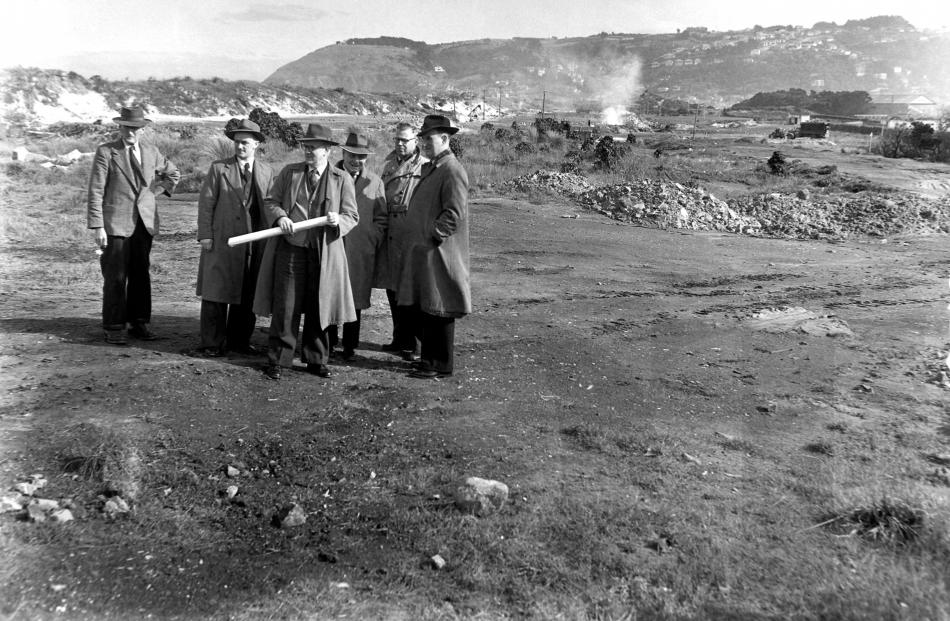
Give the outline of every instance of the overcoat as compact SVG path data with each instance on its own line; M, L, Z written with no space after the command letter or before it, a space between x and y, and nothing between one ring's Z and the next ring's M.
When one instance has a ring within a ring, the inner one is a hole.
M348 174L328 165L313 201L316 217L323 216L330 212L339 212L339 227L321 227L293 234L292 238L302 244L310 234L317 238L320 261L319 303L321 328L355 321L356 317L342 237L356 226L359 220L353 181ZM273 228L281 217L287 216L296 223L309 218L309 206L299 202L301 185L306 183L306 162L289 164L278 174L264 203L263 212L264 223ZM274 276L274 255L279 237L269 238L264 250L256 288L253 312L259 315L270 315L272 311Z
M418 305L423 312L441 317L460 317L471 312L469 256L468 197L468 181L466 172L451 151L447 150L423 166L420 180L411 198L409 209L409 218L412 234L409 259L403 267L397 291L398 305Z
M386 231L388 220L384 188L380 177L365 169L354 181L357 205L359 214L359 224L346 235L344 242L355 308L361 310L371 307L371 291L374 285L376 255ZM340 161L338 168L345 171Z
M147 231L154 236L159 232L159 217L154 198L157 193L169 194L180 179L180 174L176 166L162 155L154 146L140 142L139 149L143 179L134 174L125 143L120 139L98 146L92 165L87 196L87 228L104 228L107 235L129 237L135 230L134 212L136 208Z
M408 209L412 194L418 182L422 167L428 160L417 151L404 161L400 162L398 154L394 151L387 155L381 176L386 194L388 218L387 230L377 254L374 287L390 290L396 290L401 273L408 256L408 242L411 237Z
M256 287L256 282L244 283L245 266L251 243L229 248L227 241L231 237L254 231L249 206L245 202L239 162L234 156L213 162L200 190L198 205L198 224L197 239L212 239L211 251L202 250L199 262L196 294L208 301L231 304L241 304L243 286ZM253 186L259 208L263 211L264 202L273 182L274 172L270 166L256 159L252 168Z

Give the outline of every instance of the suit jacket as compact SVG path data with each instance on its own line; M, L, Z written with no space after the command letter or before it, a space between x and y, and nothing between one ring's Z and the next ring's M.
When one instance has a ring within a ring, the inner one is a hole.
M132 169L124 142L120 139L98 146L93 162L88 188L87 211L87 224L89 228L104 228L108 235L128 237L135 231L135 221L133 215L136 209L150 235L157 235L159 228L159 217L155 202L156 193L170 194L181 177L177 167L163 156L155 147L148 144L139 143L143 179L139 179Z
M318 217L334 211L339 214L339 227L320 227L297 233L284 239L295 245L302 245L310 234L316 237L320 261L319 303L321 328L353 321L356 317L345 252L342 239L359 221L354 185L350 175L328 165L310 205L303 204L301 198L305 193L306 164L302 162L288 165L276 177L263 207L264 222L271 228L280 218L285 216L296 222L306 219L311 211ZM253 311L259 315L270 315L272 311L274 274L274 256L280 236L268 239L264 252L256 289Z
M212 163L199 193L197 239L213 239L211 251L202 250L199 265L196 294L206 300L231 304L241 304L243 286L254 287L256 282L243 283L247 256L252 244L244 244L231 248L226 241L231 237L268 227L263 220L263 205L273 183L274 171L269 165L256 158L252 171L254 195L245 201L244 190L239 163L234 156ZM256 229L251 220L250 208L255 198L261 213L261 222Z
M365 169L354 182L360 223L344 238L344 244L355 308L362 310L371 307L371 292L374 285L374 276L377 251L384 236L388 221L384 188L380 177ZM345 172L341 161L337 166Z

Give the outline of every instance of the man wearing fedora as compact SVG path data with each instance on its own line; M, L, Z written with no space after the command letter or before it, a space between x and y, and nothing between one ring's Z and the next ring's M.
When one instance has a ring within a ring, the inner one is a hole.
M345 236L344 243L357 320L343 324L342 345L342 356L344 360L351 360L359 343L361 311L371 306L371 293L375 279L375 265L377 250L385 234L387 225L387 213L385 192L381 178L364 167L371 152L367 136L357 132L349 132L342 147L343 155L337 167L350 175L354 182L359 220L359 224ZM330 330L331 347L335 346L336 328Z
M327 365L329 352L328 327L356 320L343 242L343 238L359 221L353 181L344 171L328 165L329 151L337 144L330 129L320 124L310 124L300 141L306 161L288 165L278 174L264 203L264 219L269 227L278 226L285 235L269 239L264 251L255 295L254 313L271 314L268 359L265 375L275 381L281 378L283 368L292 366L299 328L301 314L305 316L301 347L301 357L309 373L326 378L331 376ZM293 223L324 216L328 225L295 232Z
M398 306L396 289L408 252L407 243L410 238L409 221L409 203L420 177L422 166L428 161L418 149L415 128L407 122L399 122L394 131L394 148L385 158L381 175L386 193L388 221L386 234L377 254L376 267L376 287L385 289L390 307L393 326L392 342L383 346L384 351L400 352L404 358L411 361L418 359L419 345L414 331L415 323L407 307Z
M153 146L140 141L144 127L151 122L140 107L123 107L119 116L112 120L119 125L119 138L97 147L88 184L87 225L93 232L95 242L102 252L100 262L103 279L103 325L106 343L121 345L127 344L126 327L130 336L143 340L157 339L149 326L151 317L150 254L153 238L159 231L159 218L155 199L156 193L170 194L181 177L177 167Z
M454 342L455 320L471 312L469 271L468 188L467 174L450 149L450 139L458 130L451 120L441 115L427 115L418 134L421 151L430 161L422 167L420 179L409 204L410 252L401 274L398 289L398 304L413 308L418 319L421 342L421 360L414 364L413 377L428 379L452 375L454 371Z
M260 241L229 248L227 241L231 237L268 228L263 221L262 209L272 184L274 174L272 168L255 157L258 145L266 140L256 123L243 118L224 132L234 143L234 156L213 162L199 193L197 238L201 246L196 294L201 298L199 354L216 357L231 351L248 354L257 353L250 341L257 321L252 306L264 243Z

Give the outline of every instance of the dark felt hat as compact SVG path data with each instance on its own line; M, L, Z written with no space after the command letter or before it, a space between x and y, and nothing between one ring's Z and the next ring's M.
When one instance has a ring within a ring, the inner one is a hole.
M367 155L371 154L368 138L366 135L360 133L350 132L347 136L345 143L341 146L342 150L359 155Z
M437 131L446 133L452 135L459 131L459 128L455 125L451 119L443 115L432 114L425 117L421 128L416 134L420 136L433 131Z
M261 133L259 125L248 119L241 119L237 126L225 130L225 134L228 138L233 140L235 135L240 132L252 134L257 141L265 143L266 137Z
M134 127L143 127L152 121L145 118L143 108L136 106L133 107L122 107L119 117L113 118L113 121L119 125Z
M333 145L338 145L339 143L335 140L331 129L321 124L309 124L304 136L298 139L300 143L323 142Z

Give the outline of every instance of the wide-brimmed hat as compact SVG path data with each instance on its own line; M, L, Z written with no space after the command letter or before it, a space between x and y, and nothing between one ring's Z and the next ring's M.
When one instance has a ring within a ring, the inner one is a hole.
M252 134L257 141L265 143L266 137L261 133L259 125L248 119L240 119L239 123L230 129L225 129L225 134L228 138L233 140L235 135L240 132Z
M421 136L429 132L437 130L452 135L459 131L459 128L455 125L451 119L443 115L432 114L425 117L421 128L416 134Z
M333 145L338 145L339 143L335 140L331 129L321 124L309 124L304 136L297 140L302 143L317 142L324 142Z
M120 116L113 118L113 121L119 125L134 127L143 127L152 121L149 119L145 118L143 108L136 106L132 107L121 107Z
M347 135L345 143L341 145L341 149L348 152L359 155L368 155L372 153L369 147L368 137L362 133L351 132Z

